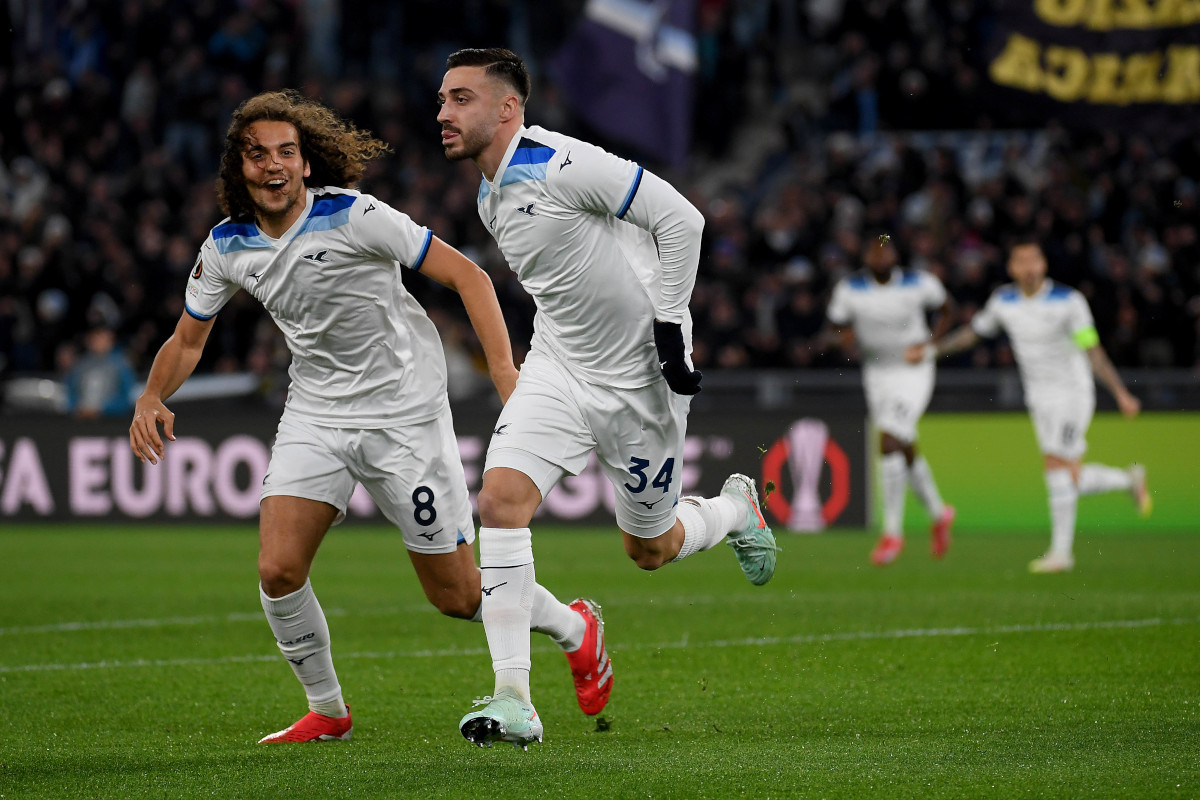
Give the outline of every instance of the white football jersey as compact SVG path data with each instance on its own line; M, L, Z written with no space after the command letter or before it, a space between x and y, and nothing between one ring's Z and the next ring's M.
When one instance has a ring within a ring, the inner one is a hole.
M214 317L238 289L244 289L262 303L285 336L292 357L287 408L320 426L374 428L433 419L447 403L444 355L436 327L403 286L398 265L419 270L433 237L430 231L374 197L346 188L307 189L305 211L280 239L269 237L255 224L224 221L209 232L186 288L186 312L203 321Z
M537 306L531 350L549 354L584 381L619 388L638 388L660 380L652 323L660 297L661 266L653 235L624 219L636 195L643 174L642 167L585 142L534 126L517 131L492 181L482 179L477 200L480 217L497 242L508 263ZM682 319L686 343L690 343L691 318L684 309Z
M894 268L887 283L881 284L866 270L845 277L836 285L827 309L827 317L835 324L853 326L864 367L904 365L904 351L908 346L928 341L930 334L926 319L926 312L944 305L947 296L945 288L937 277L925 271Z
M1086 300L1079 291L1046 279L1041 289L1032 297L1026 297L1015 284L1000 286L994 291L983 309L974 316L971 323L973 330L982 337L995 337L1003 330L1011 342L1029 404L1052 402L1074 395L1094 397L1095 389L1089 360L1075 337L1080 337L1086 342L1094 337L1094 322Z

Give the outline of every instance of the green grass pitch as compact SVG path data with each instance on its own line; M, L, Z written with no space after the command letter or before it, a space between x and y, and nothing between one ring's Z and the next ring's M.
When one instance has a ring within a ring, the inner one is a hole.
M483 627L441 617L425 603L397 535L378 529L334 529L323 546L312 579L329 617L340 680L356 716L353 742L295 746L256 746L258 737L289 724L305 710L302 691L277 651L257 603L254 528L5 527L0 527L0 798L522 798L870 798L1200 798L1200 535L1181 533L1080 535L1073 575L1030 576L1024 565L1047 544L1042 534L959 534L945 562L930 561L925 537L914 535L898 563L882 571L867 564L872 537L845 533L783 537L778 572L767 587L750 587L724 546L650 575L631 565L615 532L535 529L538 578L564 601L586 593L604 605L616 688L601 726L575 706L565 659L545 637L534 637L533 690L547 739L526 754L505 744L485 751L465 743L455 726L474 698L492 690Z

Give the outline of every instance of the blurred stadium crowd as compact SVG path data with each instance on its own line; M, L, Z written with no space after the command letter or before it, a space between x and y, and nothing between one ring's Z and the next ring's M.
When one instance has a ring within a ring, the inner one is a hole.
M1200 309L1200 246L1196 231L1200 138L1174 143L1143 136L997 130L976 92L982 73L966 56L988 21L982 5L963 0L811 0L700 0L693 156L680 171L643 161L682 188L708 217L700 277L692 304L699 366L789 368L845 364L823 335L825 302L835 280L856 265L868 231L889 231L908 265L932 270L945 281L965 321L1003 277L1006 236L1032 227L1043 234L1053 277L1082 289L1091 301L1104 343L1118 366L1195 367ZM370 171L361 187L398 207L489 269L506 309L518 352L529 337L533 308L500 258L474 211L478 173L470 163L449 165L440 153L434 100L445 56L458 47L508 45L527 56L536 78L528 121L593 139L635 159L637 150L597 137L575 118L547 66L584 3L486 2L283 0L53 0L34 4L0 3L0 350L0 375L68 372L85 351L85 331L111 327L133 370L143 372L180 315L185 279L207 230L220 219L212 186L224 127L237 103L263 89L299 86L391 144L395 154ZM279 374L289 360L281 341L254 301L241 294L222 312L200 370ZM473 340L457 299L419 277L408 282L444 332L455 394L471 393L481 381ZM988 346L962 356L960 363L981 367L1009 361L1006 347Z

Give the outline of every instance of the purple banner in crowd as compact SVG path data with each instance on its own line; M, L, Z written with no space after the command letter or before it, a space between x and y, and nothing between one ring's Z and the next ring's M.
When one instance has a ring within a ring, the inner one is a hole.
M996 4L992 34L984 52L992 90L987 94L997 121L1005 125L1043 126L1050 120L1086 130L1140 130L1173 137L1195 136L1200 122L1196 109L1200 99L1200 12L1196 3L1163 0L1153 3L1116 0L1002 0Z
M650 157L671 164L680 164L688 157L694 76L697 68L694 0L588 0L581 20L552 65L552 73L575 112L603 135L633 146Z

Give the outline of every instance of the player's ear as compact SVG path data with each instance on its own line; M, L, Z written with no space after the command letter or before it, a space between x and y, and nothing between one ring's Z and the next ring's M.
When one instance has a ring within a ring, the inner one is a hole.
M503 100L500 111L500 121L506 122L512 119L520 113L520 104L516 96L512 95L506 95Z
M311 176L311 169L309 161L306 158L304 161L304 167L302 175L306 178Z

